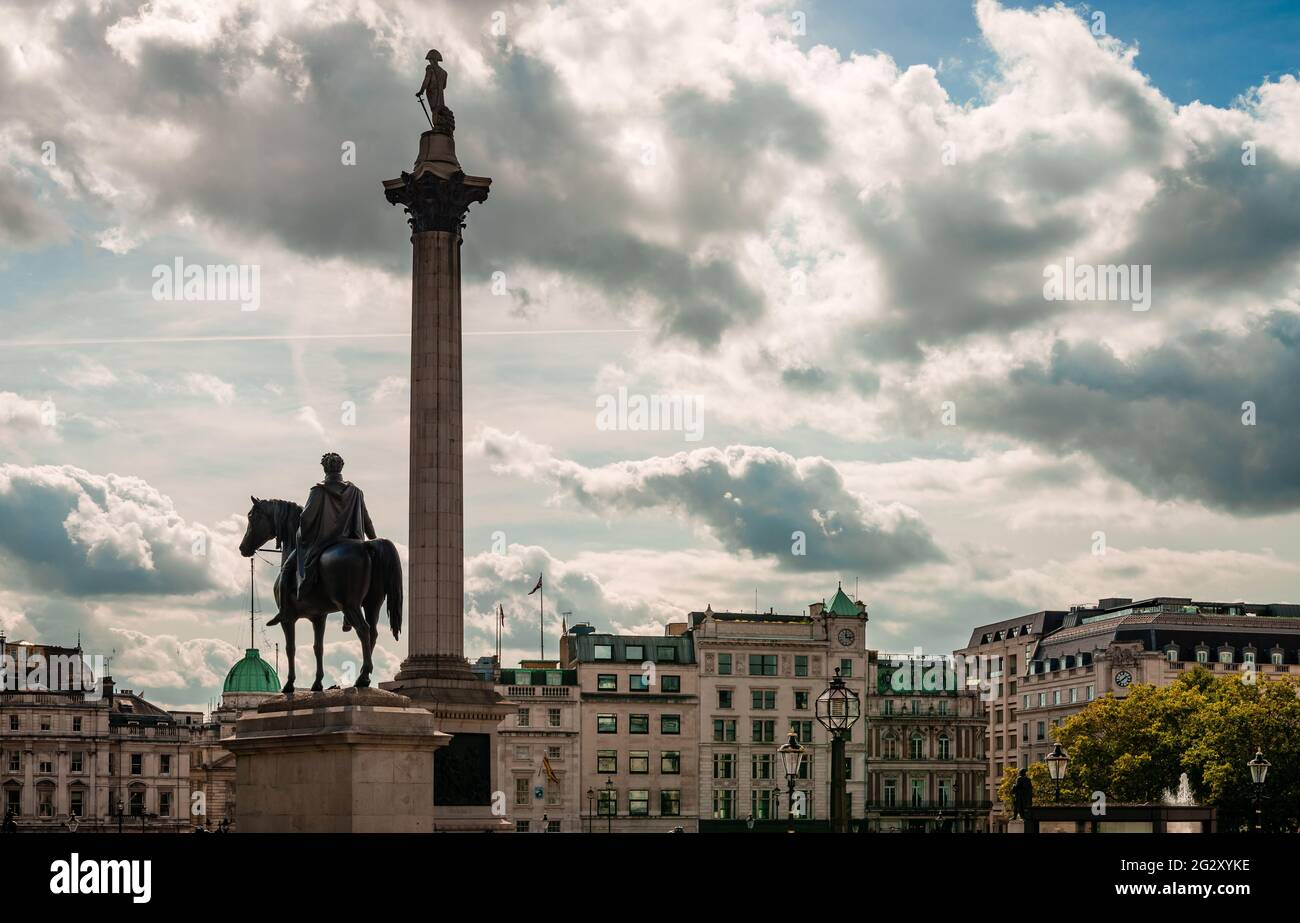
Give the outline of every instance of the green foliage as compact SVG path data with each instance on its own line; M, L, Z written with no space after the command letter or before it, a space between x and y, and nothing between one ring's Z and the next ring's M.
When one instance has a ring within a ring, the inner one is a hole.
M1218 807L1220 830L1239 829L1251 823L1254 794L1247 763L1259 747L1272 764L1266 785L1266 801L1262 814L1266 829L1295 830L1300 812L1300 690L1291 679L1271 679L1257 673L1254 682L1243 682L1240 675L1216 677L1204 668L1192 669L1167 686L1135 685L1123 699L1107 694L1053 730L1071 759L1061 794L1062 801L1085 803L1101 791L1109 803L1155 803L1166 790L1177 791L1180 775L1186 772L1198 803ZM1036 804L1051 799L1053 789L1045 765L1031 768ZM1009 771L999 785L999 796L1008 804L1015 771Z

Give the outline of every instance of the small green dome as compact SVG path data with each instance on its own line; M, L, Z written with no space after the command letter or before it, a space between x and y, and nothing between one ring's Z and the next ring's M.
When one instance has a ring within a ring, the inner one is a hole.
M224 682L223 693L278 693L280 688L278 677L274 669L261 659L256 648L246 649L245 656L230 669Z

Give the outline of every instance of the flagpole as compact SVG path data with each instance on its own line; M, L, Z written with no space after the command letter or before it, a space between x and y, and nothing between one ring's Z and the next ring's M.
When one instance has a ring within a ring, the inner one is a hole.
M544 586L539 575L539 585L540 589L539 598L539 638L541 650L541 659L545 661L544 644Z

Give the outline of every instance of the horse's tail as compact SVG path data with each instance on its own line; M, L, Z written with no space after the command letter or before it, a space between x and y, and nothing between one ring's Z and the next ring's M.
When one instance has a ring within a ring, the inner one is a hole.
M388 612L391 631L395 640L399 639L402 626L403 592L402 577L402 568L396 546L389 539L378 539L373 544L378 553L380 571L382 575L386 597L386 607Z

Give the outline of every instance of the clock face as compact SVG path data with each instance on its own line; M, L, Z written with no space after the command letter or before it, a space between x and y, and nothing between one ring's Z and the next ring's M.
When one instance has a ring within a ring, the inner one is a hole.
M847 647L852 645L855 640L855 633L850 629L841 629L838 635L838 640L841 645Z
M1133 679L1132 673L1126 670L1122 670L1116 673L1114 678L1117 685L1123 688L1127 687L1132 683Z

